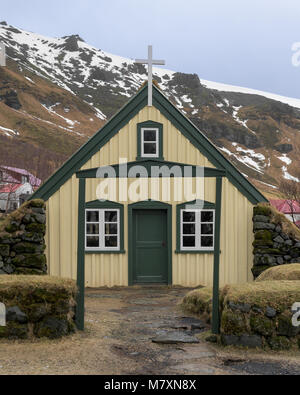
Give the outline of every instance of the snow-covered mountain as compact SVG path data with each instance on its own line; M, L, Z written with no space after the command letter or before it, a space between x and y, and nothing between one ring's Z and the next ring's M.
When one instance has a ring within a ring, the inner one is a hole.
M22 153L28 149L43 158L48 155L45 173L50 173L119 109L139 88L147 78L146 66L135 64L133 59L128 59L105 52L86 43L77 35L59 38L50 38L19 29L2 22L0 26L0 40L7 45L8 67L0 69L0 155L8 152L23 144ZM154 68L154 77L163 91L177 107L199 127L237 166L248 177L263 191L276 192L281 178L294 178L293 170L297 168L300 145L300 99L292 99L269 93L202 80L195 74L185 74L159 68ZM39 173L44 166L37 163L36 168ZM20 163L9 163L20 167Z

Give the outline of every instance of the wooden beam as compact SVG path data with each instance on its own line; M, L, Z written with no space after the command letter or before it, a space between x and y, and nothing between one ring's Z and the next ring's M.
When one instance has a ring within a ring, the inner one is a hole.
M84 304L85 282L85 218L85 205L86 183L86 179L79 179L78 214L78 231L77 254L77 285L78 291L77 295L76 318L76 323L78 330L84 331Z
M216 208L215 231L215 235L214 260L213 283L213 302L212 311L212 334L220 334L220 317L219 294L219 276L220 254L220 237L221 215L222 193L222 178L217 176L216 181Z

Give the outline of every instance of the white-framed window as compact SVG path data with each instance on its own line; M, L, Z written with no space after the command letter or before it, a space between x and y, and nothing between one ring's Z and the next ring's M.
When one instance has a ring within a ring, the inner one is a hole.
M86 251L120 251L120 209L86 209L85 234L85 247Z
M182 209L181 212L180 225L181 233L180 237L181 249L183 251L199 251L203 250L208 251L214 251L214 238L215 216L215 210L210 209L196 210L188 210Z
M158 158L159 156L159 149L160 151L159 142L159 129L157 128L142 128L141 131L141 156L143 157L154 158Z

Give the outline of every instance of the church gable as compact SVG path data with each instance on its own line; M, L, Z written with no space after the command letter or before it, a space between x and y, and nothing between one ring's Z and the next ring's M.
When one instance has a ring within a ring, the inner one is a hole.
M69 179L79 170L108 165L118 164L121 157L130 162L140 159L141 150L145 149L149 153L154 152L157 146L157 158L169 161L191 164L208 167L214 167L225 170L229 180L253 204L266 200L262 194L251 184L241 174L221 153L157 88L153 85L153 107L147 106L147 86L145 86L98 132L83 146L35 193L33 197L47 200ZM147 130L147 124L150 120L159 126L151 125L152 130L158 129L158 135L151 134L140 136L143 129ZM144 137L149 140L142 147Z

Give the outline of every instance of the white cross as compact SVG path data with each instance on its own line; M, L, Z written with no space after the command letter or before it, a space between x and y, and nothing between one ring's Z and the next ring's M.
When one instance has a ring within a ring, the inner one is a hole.
M0 67L2 66L6 66L6 57L5 44L0 42Z
M147 64L148 66L148 106L151 107L153 102L152 99L153 89L152 85L153 73L153 65L165 65L165 61L163 60L153 60L153 50L152 45L148 45L148 59L144 60L138 59L134 63L141 64Z

